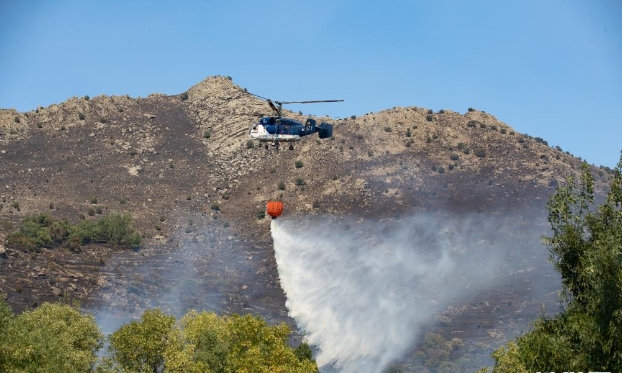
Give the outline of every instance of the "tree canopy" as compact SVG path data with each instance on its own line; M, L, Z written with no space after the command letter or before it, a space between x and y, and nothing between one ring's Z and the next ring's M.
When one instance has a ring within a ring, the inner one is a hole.
M492 356L497 360L493 373L510 372L563 371L601 371L622 372L622 157L614 170L609 192L600 206L595 204L594 183L588 165L584 162L579 180L569 176L565 185L559 187L547 204L548 218L552 231L552 236L543 238L557 271L561 274L563 310L554 317L539 317L529 332L517 338L516 345L511 343L495 352Z
M110 373L166 372L252 373L275 372L308 373L319 372L308 345L304 343L295 348L289 346L291 331L286 324L270 325L263 319L249 315L218 316L214 313L190 311L178 321L159 309L146 310L139 320L132 321L122 326L108 337L110 355L102 358L97 355L105 340L93 317L82 313L72 305L45 303L36 309L15 316L0 296L0 372L16 373L20 372L87 372Z

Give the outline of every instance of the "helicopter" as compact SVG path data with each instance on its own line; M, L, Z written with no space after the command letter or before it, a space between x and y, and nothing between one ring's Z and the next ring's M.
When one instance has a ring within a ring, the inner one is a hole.
M332 137L333 125L323 122L318 125L314 119L308 118L304 124L300 121L282 116L282 106L285 104L301 104L331 102L342 102L345 100L324 100L302 101L276 101L245 91L248 94L265 100L276 115L272 116L262 117L257 122L252 124L249 129L249 135L251 139L266 143L264 147L269 148L267 143L271 143L278 150L280 142L284 142L289 143L289 150L293 150L293 143L299 141L301 137L313 134L318 133L320 139L323 139Z

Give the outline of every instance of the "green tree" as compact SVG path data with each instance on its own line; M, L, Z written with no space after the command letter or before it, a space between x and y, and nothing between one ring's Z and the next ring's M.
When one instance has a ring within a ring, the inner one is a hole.
M494 373L527 373L529 372L521 362L519 351L517 344L513 342L509 342L506 346L502 346L490 355L496 360L495 365L492 371ZM483 368L476 373L487 373L489 369Z
M517 339L519 362L514 359L516 369L522 364L526 371L601 371L622 372L622 156L615 170L608 195L601 205L594 206L594 183L588 165L584 162L579 181L570 175L565 185L559 187L547 204L549 222L552 229L552 236L543 238L556 269L561 274L563 291L562 296L564 311L552 318L542 317L537 320L530 331ZM500 370L499 372L518 372L522 370ZM495 357L499 365L503 353ZM516 355L512 349L508 354Z
M310 356L310 348L308 352L304 347L295 350L287 345L291 330L285 324L270 326L262 319L250 315L242 316L235 315L227 317L220 317L213 313L190 311L182 319L170 335L170 342L164 353L165 358L166 372L203 372L226 373L249 372L265 373L280 372L304 373L317 372L317 366Z
M103 336L91 315L83 315L74 307L64 304L55 304L45 303L33 311L26 311L14 318L9 317L6 323L6 308L0 305L3 322L4 335L0 341L0 372L90 372L97 360L96 353L102 345Z
M160 309L146 310L141 317L140 321L133 321L124 325L116 331L110 335L110 350L113 361L119 364L123 369L133 372L151 372L156 373L160 370L164 363L164 352L167 347L168 335L171 331L175 322L174 316L168 315L163 312Z
M318 371L315 362L307 359L300 360L292 349L287 344L291 331L285 323L269 327L265 320L248 315L242 316L234 315L226 319L231 335L231 343L229 349L229 363L226 370L227 373L242 372L273 373L305 373Z
M8 361L8 350L7 352L8 336L7 331L11 322L13 321L14 315L11 309L5 301L2 293L0 293L0 371L4 371L6 369Z
M204 372L224 373L228 362L228 355L230 340L230 333L225 319L218 316L214 313L203 312L199 313L193 310L188 312L180 321L178 325L171 334L170 339L171 343L167 347L164 354L166 361L166 371L171 373Z

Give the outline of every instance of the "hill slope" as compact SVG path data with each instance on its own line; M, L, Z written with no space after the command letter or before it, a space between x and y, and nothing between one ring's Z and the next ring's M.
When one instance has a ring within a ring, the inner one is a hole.
M63 294L83 300L85 304L107 307L117 314L130 313L158 305L180 312L189 307L205 307L224 312L259 312L269 318L285 318L286 312L273 254L268 218L258 219L268 199L282 199L289 217L316 215L351 216L376 219L393 218L425 211L459 215L478 213L511 217L522 224L542 215L545 201L565 175L578 172L580 161L538 139L519 133L487 113L471 109L463 115L449 110L436 113L418 107L394 108L349 119L316 118L334 123L334 138L323 140L310 136L296 144L294 151L267 149L248 141L248 128L258 115L270 113L267 104L223 77L210 77L190 88L186 96L153 94L146 98L118 97L71 98L65 102L25 113L0 109L0 243L25 216L43 211L74 222L115 211L130 212L145 241L139 252L121 252L105 246L86 246L78 254L59 247L30 253L0 248L0 287L16 311L34 307L42 301L59 299ZM469 314L471 324L490 323L487 306ZM605 189L609 179L605 171L594 168L597 188ZM307 118L287 111L286 116L303 120Z

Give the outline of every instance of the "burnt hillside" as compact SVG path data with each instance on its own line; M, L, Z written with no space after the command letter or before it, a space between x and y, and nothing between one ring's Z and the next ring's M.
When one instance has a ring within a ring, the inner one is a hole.
M544 140L521 134L486 112L470 109L463 114L448 110L436 112L416 107L395 108L346 119L315 118L334 123L334 137L322 140L310 135L295 144L295 150L274 150L248 141L248 127L260 114L269 114L269 106L224 77L209 77L180 95L153 94L145 98L122 96L74 97L62 103L22 113L8 109L0 110L0 243L28 215L43 212L74 222L114 212L129 212L144 239L140 251L129 252L92 244L75 253L61 247L25 253L0 246L0 289L16 311L65 296L104 306L118 313L134 312L156 305L182 281L188 285L167 303L171 309L204 306L203 299L209 299L210 308L225 312L258 312L269 318L285 318L284 297L279 286L267 218L261 216L267 199L283 199L287 216L329 215L381 219L392 218L424 211L457 215L479 213L511 217L519 225L542 216L544 203L564 177L579 170L581 161L548 145ZM608 184L607 172L593 168L597 187L603 190ZM486 318L487 307L471 314L475 324ZM287 116L302 120L307 118L287 111Z

